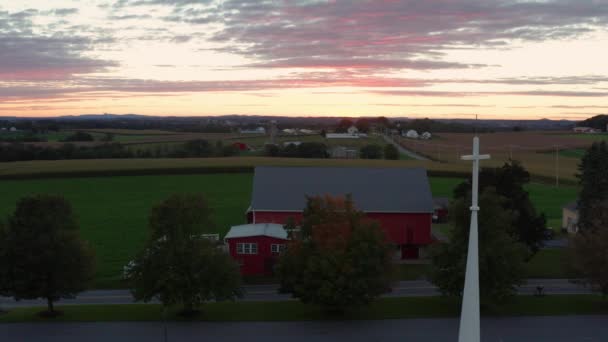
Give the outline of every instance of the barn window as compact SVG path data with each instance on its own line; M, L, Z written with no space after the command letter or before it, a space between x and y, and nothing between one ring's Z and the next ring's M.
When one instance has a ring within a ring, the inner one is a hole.
M237 243L237 254L257 254L258 252L258 248L257 243Z
M271 253L276 254L283 252L285 249L285 245L283 244L271 244Z

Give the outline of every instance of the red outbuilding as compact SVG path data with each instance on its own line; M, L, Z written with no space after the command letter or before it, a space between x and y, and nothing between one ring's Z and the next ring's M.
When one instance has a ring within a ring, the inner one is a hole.
M249 150L249 146L247 144L240 142L234 142L233 145L235 147L240 151L245 151Z
M431 233L432 216L434 212L434 207L426 170L419 168L360 168L282 167L256 167L255 172L251 205L247 213L248 222L255 224L260 223L270 223L285 224L289 218L294 218L297 224L301 221L303 209L306 205L306 197L324 195L340 196L351 195L356 207L365 213L368 217L378 221L388 240L394 244L399 258L405 259L418 258L420 249L433 241Z
M224 240L228 247L229 253L233 259L237 261L241 268L241 274L246 275L272 275L280 252L284 249L288 240L286 232L281 224L263 223L258 224L250 224L235 226L231 227Z

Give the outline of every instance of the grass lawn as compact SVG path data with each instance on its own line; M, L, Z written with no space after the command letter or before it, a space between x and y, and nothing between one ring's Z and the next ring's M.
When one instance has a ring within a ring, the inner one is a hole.
M406 280L419 280L426 279L427 274L430 268L430 264L397 264L395 271L395 280L403 281Z
M560 248L549 248L540 250L525 266L525 278L567 278L569 277L565 266L567 250Z
M457 298L434 297L406 297L402 298L386 298L378 299L368 307L350 310L342 314L329 314L316 306L303 304L297 301L265 302L231 302L209 303L203 306L201 315L189 320L202 321L273 321L336 320L387 319L412 318L457 317L460 312L460 302ZM112 321L162 321L163 317L161 305L133 304L129 305L77 305L56 306L65 314L55 318L41 318L36 314L43 308L23 308L13 309L4 315L0 315L0 323L32 321L41 322L61 322L70 321L89 322ZM597 295L552 295L543 297L517 296L500 305L482 306L482 316L538 316L608 314L608 301ZM168 320L177 321L187 320L176 315L174 308L167 313Z
M205 194L215 212L216 226L209 232L225 234L231 225L245 223L245 211L249 204L252 185L252 174L212 174L190 175L93 177L20 180L1 180L0 185L3 190L0 200L0 217L4 217L13 211L17 200L25 195L37 193L62 194L71 202L80 224L83 237L91 243L96 252L97 264L97 274L94 287L99 288L120 287L119 279L122 268L140 249L147 235L147 218L151 208L171 194L181 192L196 192ZM576 197L576 188L570 187L555 188L551 186L532 183L529 187L532 199L538 208L546 212L550 221L559 221L562 205ZM433 194L437 196L446 196L451 197L453 189L462 180L455 178L432 177L430 181ZM400 279L417 279L421 273L416 265L407 265L413 268L401 271ZM539 267L532 267L531 270L539 270L539 274L555 274Z
M245 222L245 211L249 203L252 180L251 174L208 174L201 175L117 177L87 178L44 179L21 181L1 181L3 194L0 198L0 215L3 217L13 211L16 202L19 198L28 194L40 193L59 194L63 195L72 203L81 227L82 236L91 243L96 252L97 268L96 287L115 287L122 268L141 247L147 235L147 220L150 208L173 193L190 192L204 193L215 212L216 228L210 228L210 232L224 233L233 225Z

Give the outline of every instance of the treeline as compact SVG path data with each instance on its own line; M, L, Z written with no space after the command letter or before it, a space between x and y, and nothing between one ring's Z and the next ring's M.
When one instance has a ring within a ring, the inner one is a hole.
M577 126L582 127L589 127L602 130L602 131L606 131L608 128L608 115L604 114L606 115L598 115L587 119L578 123Z
M289 144L283 147L271 144L266 145L264 152L265 156L274 157L310 158L329 158L330 156L327 146L325 144L316 142L306 142L299 144Z
M130 117L125 118L119 118L97 119L90 118L72 119L44 119L22 120L8 121L10 120L0 120L0 127L14 127L21 131L26 131L34 133L46 133L50 131L58 131L61 129L120 129L143 130L161 130L181 132L222 133L230 133L232 128L222 123L202 118L174 118L152 117L148 118L144 117Z
M151 149L139 150L130 149L119 143L105 143L100 145L90 146L80 146L70 143L63 144L58 147L41 146L37 145L17 143L0 145L0 162L28 161L33 160L56 160L79 159L110 159L133 158L186 158L197 157L201 158L212 157L224 157L237 155L239 152L238 148L232 145L225 145L219 140L215 145L206 140L193 140L177 146L157 146Z
M303 158L330 158L331 154L328 148L325 144L316 142L307 142L296 145L297 144L289 144L283 147L276 145L269 144L265 146L264 156L272 157ZM360 148L359 153L359 158L364 159L390 159L394 160L399 159L399 153L396 147L390 144L383 146L376 144L369 144Z

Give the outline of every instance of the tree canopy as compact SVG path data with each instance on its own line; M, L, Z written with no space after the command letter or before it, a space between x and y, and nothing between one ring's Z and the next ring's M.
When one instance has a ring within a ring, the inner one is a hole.
M497 194L505 199L501 202L504 209L512 211L516 214L512 230L508 232L519 241L525 244L533 254L537 252L543 244L544 238L544 232L546 228L546 218L544 213L538 214L534 205L530 199L529 194L524 187L530 180L530 175L526 169L517 161L511 160L501 167L495 168L483 168L479 175L479 188L480 194L486 188L491 187L495 190ZM470 195L471 187L471 179L456 186L454 193L454 198L464 198Z
M79 227L73 214L70 203L61 197L49 195L36 195L22 198L18 202L15 212L9 217L7 226L0 228L0 270L0 294L18 299L27 299L46 298L49 314L55 315L53 303L62 298L73 298L76 294L85 290L94 273L94 260L92 251L79 235Z
M157 298L165 305L182 305L184 314L196 313L198 307L207 301L233 299L241 295L240 285L241 281L238 265L212 242L201 236L213 226L210 208L202 195L184 194L173 195L152 209L149 220L150 233L144 248L132 262L125 268L125 276L132 286L132 292L136 300L147 301Z
M365 159L381 159L383 156L383 150L382 146L375 144L370 144L363 146L360 150L360 158Z
M331 311L341 311L347 308L368 304L375 298L386 291L390 285L391 259L391 249L377 223L366 219L360 211L356 210L350 197L309 197L304 211L300 237L290 243L279 261L278 272L281 282L281 287L284 292L288 292L305 303L318 304Z
M608 146L606 141L592 143L594 144L587 150L578 167L579 171L578 177L581 188L578 201L579 214L578 227L583 230L592 228L593 212L595 206L599 205L602 201L608 200Z
M392 144L386 144L384 150L384 158L387 159L391 160L395 160L399 159L399 152L397 148Z
M483 301L487 303L499 302L515 294L516 286L523 283L523 271L524 261L528 253L524 245L516 241L510 234L516 221L516 214L512 211L504 208L506 199L496 193L493 189L488 187L481 193L479 202L481 209L478 215L479 239L479 270L480 294ZM444 295L461 296L464 284L470 222L470 197L457 199L450 207L450 222L452 226L449 242L436 245L431 249L432 267L430 274L430 279L440 290Z
M595 205L589 212L591 218L589 229L582 230L571 239L569 246L570 257L569 259L573 270L578 278L582 278L587 283L601 292L604 296L608 295L608 199Z

